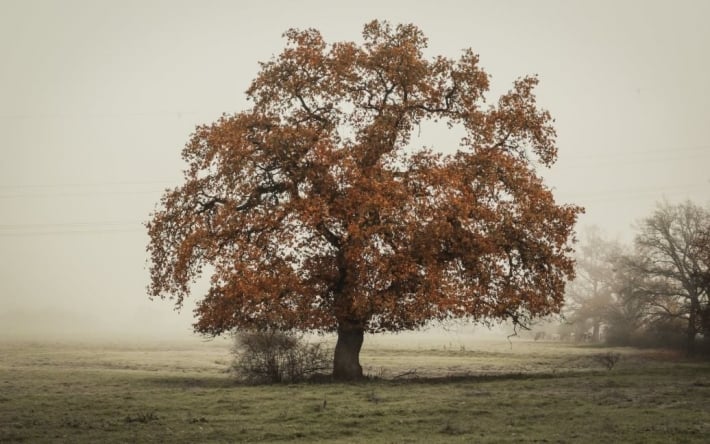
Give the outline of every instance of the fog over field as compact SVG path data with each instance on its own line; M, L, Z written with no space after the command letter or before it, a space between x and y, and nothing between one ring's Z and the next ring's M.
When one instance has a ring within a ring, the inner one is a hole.
M492 76L491 103L519 77L530 73L539 75L538 102L555 116L560 160L550 169L539 169L559 201L585 206L578 227L596 225L611 237L631 241L635 222L651 213L658 201L678 202L689 199L703 206L710 201L710 144L708 137L710 90L710 1L442 1L421 3L406 1L261 1L183 1L3 0L0 4L0 153L0 338L43 340L117 340L138 341L201 340L191 332L193 299L177 314L169 301L149 301L145 223L164 189L180 185L184 166L179 153L195 127L249 107L244 94L262 62L281 52L287 28L317 28L327 41L361 41L362 26L373 19L416 24L429 39L429 53L457 57L467 46L480 55L480 65ZM443 344L509 334L511 329L503 327L491 333L479 326L425 331L420 338L410 335L365 338L380 344L398 338L414 343L435 339ZM457 147L459 134L434 125L424 125L411 143L449 152ZM205 286L197 283L194 294L199 297Z

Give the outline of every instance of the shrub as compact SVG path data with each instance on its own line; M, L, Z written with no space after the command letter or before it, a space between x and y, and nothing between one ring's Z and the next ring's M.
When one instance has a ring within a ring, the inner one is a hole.
M146 423L159 420L159 418L155 411L148 411L139 413L135 416L127 415L124 421L128 423L133 423L137 422L142 423Z
M595 360L605 367L610 371L617 363L620 360L621 356L619 353L608 352L608 353L596 355Z
M682 320L674 318L657 317L646 321L643 325L633 327L633 323L626 323L622 321L610 323L606 338L607 345L616 346L631 346L645 348L657 348L659 347L677 349L682 349L686 347L686 338L685 327Z
M304 341L294 334L273 330L265 331L240 332L235 335L235 342L233 350L235 357L232 367L238 378L250 383L264 383L297 382L306 380L322 372L330 371L332 367L329 351L319 343L311 344Z

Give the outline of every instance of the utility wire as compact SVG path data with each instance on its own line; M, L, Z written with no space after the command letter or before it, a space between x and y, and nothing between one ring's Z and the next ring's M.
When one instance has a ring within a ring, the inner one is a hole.
M68 197L107 194L141 194L162 193L168 188L176 185L175 181L159 180L152 181L129 181L85 183L71 183L24 185L0 185L0 199L59 197ZM580 168L591 169L599 167L620 165L618 161L607 161L599 163L573 164L561 166L557 165L557 170L576 169ZM646 159L631 163L625 162L625 167L641 164L659 162L669 162L676 158L669 158ZM109 189L116 186L121 187L141 186L142 185L164 185L163 188L128 190L130 189ZM700 154L681 158L685 160L691 158L700 157ZM45 193L41 190L53 190Z
M0 115L0 120L7 120L11 121L15 120L65 120L91 118L92 119L110 119L140 117L168 117L180 119L184 116L209 115L215 114L214 112L206 111L148 111L144 112L120 113L71 113L67 114L53 113L17 114L4 114Z
M558 190L552 189L555 191L555 195L572 195L579 198L588 197L594 197L609 198L625 194L661 193L666 192L691 191L710 190L710 183L692 183L694 184L689 184L643 188L625 188L609 189L587 192L584 191L580 192L561 192Z
M0 237L34 236L51 235L71 235L82 234L115 233L142 232L146 230L142 227L139 227L140 223L136 222L116 222L83 222L61 223L38 223L16 224L0 224Z
M98 191L76 192L43 193L5 194L0 194L0 199L16 199L39 198L70 197L90 196L109 195L124 195L147 194L157 194L166 191L162 189L159 190L155 189L153 190L124 190Z
M112 221L110 222L82 222L60 223L38 223L16 224L0 224L0 230L7 230L27 228L47 228L70 227L82 227L105 226L135 225L139 223L131 221L127 222Z
M72 183L44 184L14 185L0 185L0 190L15 190L32 189L55 188L74 188L97 187L122 186L147 185L169 185L175 182L174 181L166 180L145 180L143 181L124 181L102 182Z
M46 231L24 232L16 232L8 233L0 232L0 238L15 237L27 237L48 236L46 235L54 236L75 235L98 234L134 233L143 232L145 230L137 229L94 229L92 230L72 230Z
M165 180L112 181L100 182L43 184L15 185L8 184L0 185L0 199L52 198L84 196L156 194L165 192L167 187L175 185L177 179ZM145 232L145 228L137 226L143 222L119 221L102 222L33 223L0 224L0 237L37 236L51 235L56 236L69 235L125 233ZM616 205L620 202L624 202L656 194L660 197L707 191L709 186L706 182L680 185L646 188L623 188L581 192L574 192L554 190L556 198L561 201L575 201L581 204L590 204L607 203ZM631 165L652 162L664 162L698 157L710 151L710 144L654 150L611 153L604 153L567 157L565 161L577 161L587 159L607 159L611 157L622 158L626 156L643 157L627 164ZM581 167L590 168L619 163L605 160L605 162L563 166L564 169ZM152 186L161 185L166 187L161 189L130 189L130 187ZM654 154L666 155L659 158L647 158ZM678 153L690 153L684 157Z
M707 153L697 153L683 156L670 156L651 158L646 158L632 161L628 160L608 160L604 157L605 160L601 162L588 162L582 163L576 162L582 158L565 159L565 161L569 160L573 163L560 165L559 162L552 167L556 170L561 171L569 169L577 169L582 168L589 169L612 166L618 166L627 167L631 166L664 162L665 163L676 161L686 161L706 157Z
M600 151L592 153L572 156L565 156L563 151L560 157L569 160L573 160L596 159L600 157L608 158L606 157L646 156L656 154L666 154L682 152L710 152L710 144L706 145L681 146L647 150L623 151L616 151L612 152L604 151Z

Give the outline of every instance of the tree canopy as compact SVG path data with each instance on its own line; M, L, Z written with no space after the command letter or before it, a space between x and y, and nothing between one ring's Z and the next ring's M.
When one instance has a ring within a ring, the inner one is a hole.
M537 77L522 77L491 106L485 101L490 79L471 50L465 50L458 59L423 56L428 41L416 26L373 21L364 27L362 45L351 42L327 44L317 30L288 30L283 53L264 64L246 93L253 107L197 128L181 154L187 164L184 185L166 192L148 225L151 281L149 292L152 297L172 297L179 308L203 271L210 276L210 288L197 305L195 330L215 336L233 329L292 329L339 333L335 356L335 375L348 379L362 375L357 357L364 332L398 331L419 328L428 321L456 318L525 320L559 311L566 283L573 275L572 243L574 223L581 207L557 204L535 169L552 165L558 157L551 114L537 106L534 93ZM466 136L448 154L412 143L413 132L428 120L462 128Z

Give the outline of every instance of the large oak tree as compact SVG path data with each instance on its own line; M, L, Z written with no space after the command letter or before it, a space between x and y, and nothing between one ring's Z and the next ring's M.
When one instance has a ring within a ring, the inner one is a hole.
M203 271L210 276L210 288L196 307L196 331L215 336L236 329L272 329L338 332L334 361L334 378L353 379L363 376L358 356L365 332L397 331L419 328L429 321L454 318L526 320L560 310L566 281L574 275L571 244L578 206L558 205L534 168L553 164L558 153L550 113L538 108L533 91L537 78L521 77L495 104L487 105L484 98L490 82L471 49L456 59L422 56L428 42L418 27L373 21L364 27L362 44L343 42L327 45L317 30L286 31L287 45L280 55L265 63L246 93L254 106L235 115L225 115L214 124L198 127L184 149L185 184L166 193L148 225L151 281L150 296L173 298L179 308ZM412 145L412 134L427 120L464 128L466 136L447 154Z

